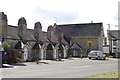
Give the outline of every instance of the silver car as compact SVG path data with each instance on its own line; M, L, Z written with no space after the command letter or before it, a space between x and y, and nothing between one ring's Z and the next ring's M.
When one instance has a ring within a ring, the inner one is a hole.
M106 55L105 54L104 55L102 51L94 50L93 50L89 52L88 57L90 60L91 58L98 59L104 59L105 60L106 59Z

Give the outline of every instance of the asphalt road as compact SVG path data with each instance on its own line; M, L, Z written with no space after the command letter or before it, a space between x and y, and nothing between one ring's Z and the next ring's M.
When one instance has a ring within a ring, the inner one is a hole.
M61 61L50 61L44 60L46 61L41 61L41 63L39 64L34 63L36 62L23 63L27 66L19 65L19 66L17 65L13 68L3 68L2 73L2 77L5 78L84 78L98 74L103 73L114 71L118 71L118 60L116 59L99 60L90 60L86 58L82 59L76 58L72 59L69 59Z

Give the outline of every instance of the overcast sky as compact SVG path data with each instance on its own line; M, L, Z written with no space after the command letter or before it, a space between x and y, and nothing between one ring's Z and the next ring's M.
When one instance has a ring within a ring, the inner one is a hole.
M118 1L120 0L0 0L0 12L5 12L6 15L7 13L8 20L8 24L10 25L14 25L16 26L20 17L25 17L27 21L27 27L33 29L34 27L34 23L38 21L40 21L42 25L43 31L46 31L48 26L51 25L53 25L56 21L57 23L58 24L67 24L76 23L90 23L91 21L96 22L103 22L104 24L104 30L105 30L109 27L105 24L111 24L111 29L116 29L118 28L113 26L116 25L118 25L118 19L117 21L118 11Z

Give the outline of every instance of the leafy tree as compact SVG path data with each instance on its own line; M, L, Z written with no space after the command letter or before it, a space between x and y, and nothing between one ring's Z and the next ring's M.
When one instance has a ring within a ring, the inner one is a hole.
M7 52L10 51L11 47L9 43L8 45L8 42L4 41L1 46L3 47L1 48L5 49L3 50Z

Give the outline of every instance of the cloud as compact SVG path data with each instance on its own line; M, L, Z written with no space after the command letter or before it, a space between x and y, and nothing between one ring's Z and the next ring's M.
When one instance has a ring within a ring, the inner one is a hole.
M36 8L35 11L35 13L41 17L42 18L48 20L52 20L56 18L57 22L60 23L69 23L74 21L79 15L80 14L76 11L62 11L58 10L60 11L54 10L44 10L40 8Z

